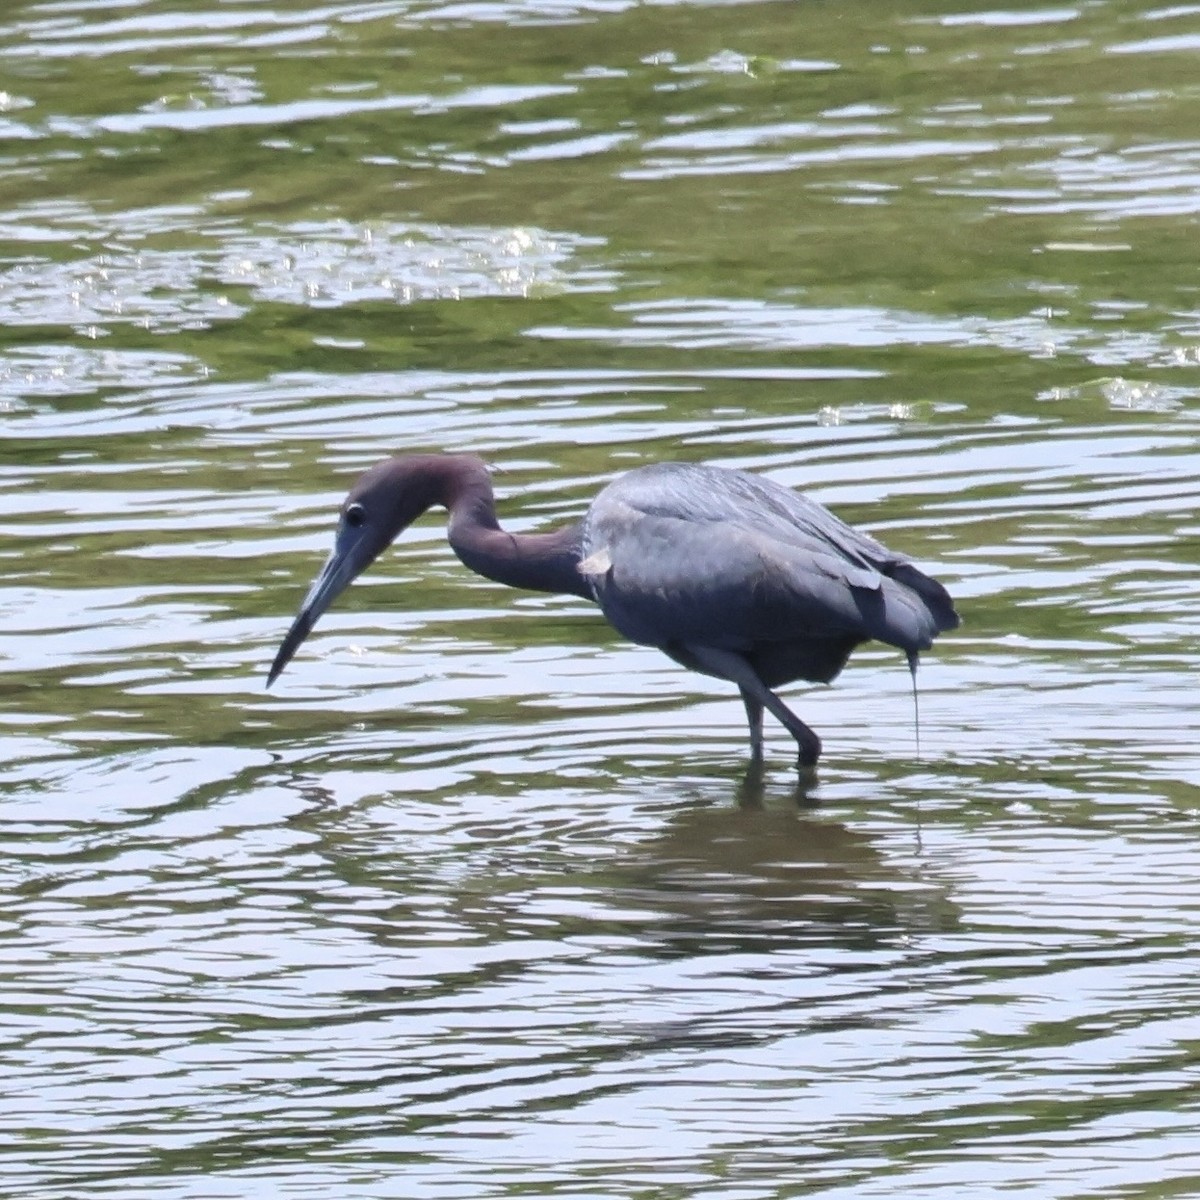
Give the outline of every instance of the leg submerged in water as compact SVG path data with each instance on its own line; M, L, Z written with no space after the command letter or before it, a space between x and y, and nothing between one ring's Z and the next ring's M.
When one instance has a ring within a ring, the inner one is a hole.
M740 686L740 692L745 707L749 729L752 759L757 762L761 762L764 750L763 725L763 715L764 709L762 703L748 692L744 686Z
M757 756L762 757L762 708L770 711L795 739L798 747L798 765L802 768L814 767L822 750L819 737L793 713L761 680L749 662L741 655L734 652L701 646L687 645L687 652L704 671L737 684L741 690L750 726L752 756L757 742Z

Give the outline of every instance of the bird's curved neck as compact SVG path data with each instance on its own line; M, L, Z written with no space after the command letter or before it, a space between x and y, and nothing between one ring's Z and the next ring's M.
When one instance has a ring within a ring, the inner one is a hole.
M546 534L519 534L503 530L497 520L493 490L486 469L478 460L463 459L463 466L452 472L442 501L449 511L448 538L452 548L465 566L483 576L511 587L592 598L590 590L577 568L580 560L581 528L577 523Z

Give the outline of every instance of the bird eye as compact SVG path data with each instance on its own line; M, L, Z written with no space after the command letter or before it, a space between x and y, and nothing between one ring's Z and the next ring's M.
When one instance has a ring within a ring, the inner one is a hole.
M364 522L366 518L365 510L361 504L357 503L353 503L346 508L344 514L343 519L348 526L356 528L361 526Z

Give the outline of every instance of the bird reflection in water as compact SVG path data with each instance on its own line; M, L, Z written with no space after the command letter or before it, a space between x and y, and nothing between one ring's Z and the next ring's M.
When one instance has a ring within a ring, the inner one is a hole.
M773 954L820 948L862 949L911 945L926 935L956 929L961 915L951 896L952 881L939 875L907 828L895 826L893 835L847 827L845 823L781 803L751 809L729 804L717 782L684 786L668 779L650 787L632 807L611 793L557 788L552 805L517 804L505 821L472 818L472 811L502 808L493 794L445 793L428 816L429 797L391 797L377 819L345 823L345 805L323 785L295 780L306 802L294 820L313 836L308 845L357 895L363 887L379 897L388 915L375 930L389 944L434 935L430 920L456 943L466 930L489 946L527 937L586 939L648 959ZM413 855L411 841L395 835L424 821L435 853ZM511 967L520 973L527 964L518 956Z

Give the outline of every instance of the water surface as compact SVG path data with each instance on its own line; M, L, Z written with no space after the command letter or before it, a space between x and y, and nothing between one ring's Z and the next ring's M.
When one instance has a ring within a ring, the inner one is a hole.
M0 1181L21 1197L701 1197L1168 1197L1200 1193L1196 1084L1200 735L1196 712L1200 345L1194 246L1200 205L1200 7L1135 3L719 4L71 3L9 5L0 24L0 423L0 702L3 706ZM329 543L335 506L357 472L387 453L464 448L492 461L504 519L524 531L577 517L603 481L636 464L674 457L751 468L808 492L925 564L951 587L966 620L922 665L920 755L902 658L865 647L834 687L791 696L826 744L817 787L798 801L787 736L771 727L762 791L744 787L745 731L736 695L614 635L583 601L514 593L465 573L430 516L338 603L270 694L264 671Z

